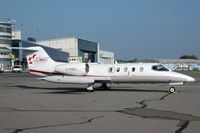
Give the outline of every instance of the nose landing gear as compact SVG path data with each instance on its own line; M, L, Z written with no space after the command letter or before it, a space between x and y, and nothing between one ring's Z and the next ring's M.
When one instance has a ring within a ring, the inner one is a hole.
M171 93L175 93L176 91L175 87L170 87L169 92Z
M174 83L169 83L170 88L169 91L170 93L174 93L177 92L175 87L173 86L183 85L183 82L176 82Z

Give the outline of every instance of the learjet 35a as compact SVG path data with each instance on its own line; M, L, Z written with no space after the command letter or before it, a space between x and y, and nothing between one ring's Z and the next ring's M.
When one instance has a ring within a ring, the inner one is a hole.
M73 84L88 84L87 91L92 92L93 90L93 85L96 83L101 83L103 88L107 90L107 83L169 83L169 92L174 93L172 92L176 92L175 85L180 85L186 82L193 82L196 80L189 76L179 73L172 71L162 64L158 63L135 63L113 64L109 64L87 63L74 63L56 62L50 58L50 57L42 47L36 46L37 47L19 48L28 51L27 58L28 68L30 73L37 75L43 76L41 80L58 83Z

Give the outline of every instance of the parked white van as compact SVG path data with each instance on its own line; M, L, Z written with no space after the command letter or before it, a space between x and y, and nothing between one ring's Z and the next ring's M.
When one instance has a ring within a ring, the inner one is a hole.
M22 65L14 65L13 69L12 67L12 72L22 72Z

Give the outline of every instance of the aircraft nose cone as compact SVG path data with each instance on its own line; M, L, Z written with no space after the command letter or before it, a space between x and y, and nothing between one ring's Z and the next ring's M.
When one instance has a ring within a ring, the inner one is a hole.
M176 81L181 82L194 82L195 80L193 77L183 74L175 72L173 72L171 78L172 78L171 81L175 81L178 82Z

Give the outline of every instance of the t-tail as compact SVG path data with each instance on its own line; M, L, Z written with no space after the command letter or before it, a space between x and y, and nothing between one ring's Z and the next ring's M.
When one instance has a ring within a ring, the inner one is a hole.
M35 47L21 48L17 48L20 49L25 50L27 55L27 60L28 68L30 73L33 74L41 76L46 76L54 74L59 74L55 72L55 66L59 65L61 63L56 62L52 59L50 57L42 47L37 46Z

